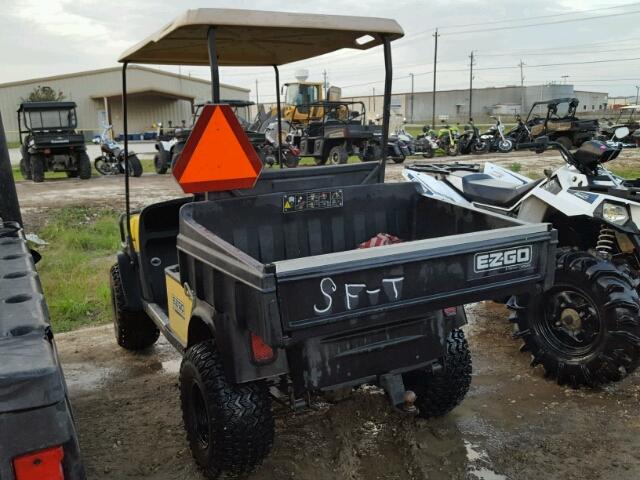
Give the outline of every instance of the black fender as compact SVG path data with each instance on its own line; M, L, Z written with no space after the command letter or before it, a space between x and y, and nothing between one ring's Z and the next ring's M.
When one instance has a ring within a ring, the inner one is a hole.
M139 275L135 263L131 261L131 257L126 252L120 252L117 256L117 263L119 268L125 300L125 308L130 311L143 311L141 291L139 281Z
M267 364L259 364L253 361L251 349L251 333L247 328L233 321L228 315L218 312L206 302L196 299L189 326L187 348L203 341L213 340L220 354L225 374L232 383L244 383L270 377L274 377L288 373L289 369L285 351L274 347L275 358Z

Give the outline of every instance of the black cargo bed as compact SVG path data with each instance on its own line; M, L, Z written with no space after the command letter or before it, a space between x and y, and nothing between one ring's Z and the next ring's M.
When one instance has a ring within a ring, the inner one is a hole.
M258 293L277 293L277 307L271 304L271 314L279 314L283 330L291 332L318 327L324 332L331 331L330 325L348 318L370 318L371 324L415 318L430 310L503 296L549 283L552 277L556 233L546 224L524 224L516 220L423 197L412 183L349 186L317 191L278 193L187 204L182 208L178 249L195 261L181 263L183 281L201 275L230 277ZM358 245L380 232L400 237L404 243L368 249L357 249ZM286 208L292 196L313 207Z

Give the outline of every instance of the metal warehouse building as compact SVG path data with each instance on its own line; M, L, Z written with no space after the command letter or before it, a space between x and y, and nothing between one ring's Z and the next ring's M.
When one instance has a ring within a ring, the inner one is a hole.
M78 110L78 126L88 138L99 132L105 123L113 125L115 135L122 133L121 67L109 68L0 84L0 110L9 141L18 140L17 132L18 128L16 112L20 103L38 86L48 86L54 90L63 92L65 100L77 102ZM129 133L142 133L154 130L152 124L161 122L166 126L170 120L177 125L190 121L193 105L209 100L211 95L211 87L208 81L152 68L130 65L127 71L127 88L129 96ZM226 99L249 100L249 89L221 84L221 98Z
M485 120L491 115L501 115L511 118L516 114L522 112L526 115L534 102L544 100L567 97L576 97L580 102L578 112L587 115L597 115L607 108L608 94L603 92L589 92L575 90L572 84L549 84L545 85L494 87L473 89L473 111L471 116L477 120ZM392 98L392 108L395 115L406 117L408 121L419 122L430 122L432 117L433 99L432 92L414 92L413 97L413 113L412 115L411 93L394 94ZM469 117L469 89L437 91L436 100L436 117L450 121L466 121ZM372 119L382 114L382 96L350 97L356 101L362 101L367 111L367 117ZM540 113L544 114L542 107Z

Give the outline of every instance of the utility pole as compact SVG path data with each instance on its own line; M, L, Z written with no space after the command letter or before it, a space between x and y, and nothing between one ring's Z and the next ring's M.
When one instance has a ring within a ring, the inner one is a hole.
M411 82L411 98L410 96L411 111L410 120L412 124L414 120L414 74L410 72Z
M474 51L472 50L470 54L470 68L469 91L469 121L472 121L472 117L473 95L473 75L474 55Z
M259 96L258 83L258 79L255 80L256 96L256 106L259 106Z
M523 114L525 109L525 100L524 79L523 67L525 65L521 58L519 65L520 69L521 85L521 114Z
M324 96L325 100L328 100L328 92L327 77L327 73L326 69L324 70L323 71L323 80L324 92Z
M637 94L636 92L636 105L638 105L639 99L640 90L640 86L635 86Z
M569 77L569 75L562 75L561 77L563 80L565 85L567 84L567 80Z
M436 81L437 59L438 41L439 33L437 27L433 36L435 37L434 54L433 78L432 105L432 127L434 130L436 126L435 122L436 110Z
M372 96L373 102L373 108L372 112L375 113L376 109L376 102L375 91L375 87L373 87L373 92Z

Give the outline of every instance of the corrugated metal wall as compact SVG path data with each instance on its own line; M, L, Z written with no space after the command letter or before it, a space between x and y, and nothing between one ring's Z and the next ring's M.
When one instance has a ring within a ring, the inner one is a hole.
M104 117L105 104L103 96L109 97L109 107L111 111L111 120L116 134L122 132L121 83L121 68L115 68L24 82L17 82L0 85L0 109L9 141L17 141L17 122L16 111L23 97L27 97L32 90L39 85L48 86L65 94L65 100L76 101L78 108L78 123L81 130L85 131L88 137L101 130L101 122ZM196 104L210 99L211 87L206 81L184 77L153 69L135 66L130 66L127 74L127 88L131 94L129 106L129 132L141 132L153 130L152 125L160 121L166 124L170 120L178 125L184 118L188 123L191 115L191 100L178 100L162 94L162 92L194 99ZM249 90L226 85L221 85L221 98L249 100ZM137 92L147 92L151 90L159 94L134 95Z

